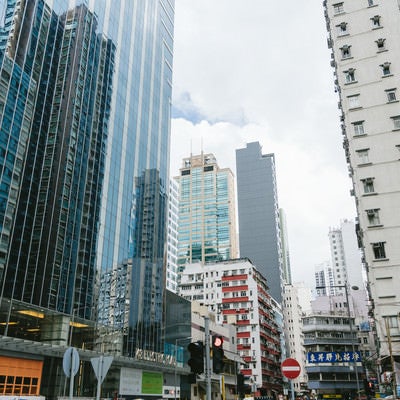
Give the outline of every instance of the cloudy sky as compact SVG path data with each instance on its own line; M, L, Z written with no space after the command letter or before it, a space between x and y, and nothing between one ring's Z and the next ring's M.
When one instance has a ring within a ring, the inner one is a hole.
M183 158L202 151L214 153L221 167L230 167L236 175L235 149L245 147L247 142L260 141L264 153L274 153L276 162L279 206L286 211L293 280L312 284L315 265L329 259L328 231L330 227L337 227L343 219L355 219L354 199L349 194L351 183L348 177L339 125L338 99L333 87L333 70L330 66L330 53L327 47L327 36L321 0L291 1L246 0L176 0L172 131L171 148L171 175L177 175Z

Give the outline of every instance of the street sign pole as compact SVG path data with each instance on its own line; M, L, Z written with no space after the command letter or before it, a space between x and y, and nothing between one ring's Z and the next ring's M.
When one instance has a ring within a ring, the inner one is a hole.
M111 365L113 360L113 356L104 356L103 353L100 357L92 358L91 359L91 363L97 379L97 383L96 400L100 400L101 389L101 385Z
M73 396L74 377L78 371L80 359L79 358L79 354L76 348L70 347L65 351L63 358L63 369L66 376L70 378L69 395L69 399L72 400Z

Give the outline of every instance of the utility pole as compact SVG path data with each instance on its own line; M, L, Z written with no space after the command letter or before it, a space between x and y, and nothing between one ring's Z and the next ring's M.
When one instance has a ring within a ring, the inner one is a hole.
M205 356L205 367L206 389L206 398L207 400L211 400L211 372L210 351L210 341L209 322L209 318L205 316L204 316L205 338L205 344L204 348Z
M393 358L392 343L390 333L389 323L388 322L388 317L384 318L385 322L386 334L388 342L388 347L390 358L392 370L392 376L391 383L392 387L393 399L397 399L397 384L396 373L394 357Z

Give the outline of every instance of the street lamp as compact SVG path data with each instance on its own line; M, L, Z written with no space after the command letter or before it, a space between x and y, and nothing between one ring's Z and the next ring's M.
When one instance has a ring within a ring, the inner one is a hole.
M327 285L325 286L316 286L316 289L339 288L344 288L345 292L346 304L348 318L351 337L351 343L353 355L353 361L355 370L356 383L357 389L357 395L359 398L360 394L360 386L358 374L357 361L355 357L354 356L356 354L355 350L353 334L353 324L352 324L350 308L348 292L348 285ZM360 289L356 286L352 286L351 289L356 290Z
M174 399L177 400L177 372L178 346L178 342L183 342L188 340L191 339L191 336L190 336L183 338L179 338L175 339L175 359L174 378Z

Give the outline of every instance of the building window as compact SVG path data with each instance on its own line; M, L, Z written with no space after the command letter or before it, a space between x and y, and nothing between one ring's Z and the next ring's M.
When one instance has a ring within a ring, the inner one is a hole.
M370 7L374 5L374 0L368 0L368 6Z
M398 321L399 317L395 315L396 316L386 316L384 317L387 322L389 328L398 328Z
M362 184L363 183L364 194L368 194L373 193L375 192L374 187L374 178L366 178L361 180Z
M348 34L347 23L345 22L343 22L336 26L337 30L338 37L339 36L340 36Z
M374 255L374 259L384 259L386 258L385 247L385 242L378 242L376 243L372 243L372 248Z
M380 225L379 210L380 209L368 209L370 210L366 210L366 212L368 220L368 224L372 226Z
M351 49L350 51L351 46L349 45L344 45L344 46L340 48L342 57L343 59L350 58L351 58Z
M396 130L400 129L400 115L398 116L391 117L393 121L393 124L394 128L392 129Z
M356 121L358 122L353 122L354 134L356 136L360 135L364 135L365 134L364 125L364 121Z
M352 109L360 107L359 99L359 95L355 95L351 96L348 96L348 101L349 109Z
M381 17L378 15L376 15L371 18L371 19L373 27L373 28L377 28L381 27Z
M378 51L384 51L386 49L385 46L385 39L383 38L378 38L380 39L376 40L376 44L377 44Z
M342 1L341 3L339 3L333 4L333 10L335 15L338 14L343 13L344 11L344 6Z
M396 94L396 89L394 88L392 89L388 89L385 91L387 96L387 101L389 102L393 102L397 101Z
M385 63L380 65L380 66L382 69L382 75L385 76L391 75L390 68L390 64L389 62L385 62Z
M351 68L349 70L345 71L344 70L345 78L345 83L347 84L356 82L355 75L355 69Z
M359 164L366 164L370 162L369 159L369 149L364 149L360 150L356 150L357 156L358 154Z

